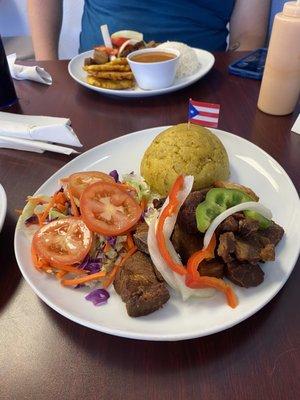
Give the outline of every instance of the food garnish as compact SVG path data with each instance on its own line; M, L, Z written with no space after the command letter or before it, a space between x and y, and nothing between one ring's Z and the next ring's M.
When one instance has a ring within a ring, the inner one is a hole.
M150 223L148 235L148 246L151 259L158 270L170 286L181 294L183 301L187 300L190 296L205 297L211 297L214 293L214 289L209 288L209 289L194 290L186 286L185 281L185 275L181 275L172 270L168 264L168 262L161 253L158 247L158 242L156 236L156 229L159 218L157 215ZM178 213L180 208L185 201L192 189L193 183L193 176L185 176L182 189L179 193L178 197L180 200L176 210L174 210L172 214L167 217L164 222L164 239L169 253L174 263L182 266L182 262L171 241L171 236L175 226ZM162 207L161 214L168 203L168 198Z
M82 194L80 200L80 208L83 220L92 231L107 236L116 236L128 231L137 223L140 218L142 213L142 209L133 197L126 192L123 188L118 187L115 183L101 182L96 182L96 183L89 185Z
M242 203L249 202L253 203L252 198L248 195L237 189L214 188L210 189L206 195L205 201L199 204L196 210L196 217L198 230L203 233L207 230L213 220L219 215L225 211L237 205ZM261 215L256 213L252 209L251 213L247 213L247 207L244 212L247 217L252 218L260 222L260 228L266 228L271 225L271 221ZM237 211L242 211L242 209L238 209Z
M91 171L77 172L60 180L62 187L52 196L43 196L29 197L20 219L19 226L22 222L27 234L35 230L31 246L32 264L40 271L55 276L63 286L72 287L91 286L100 285L102 291L108 288L114 283L120 270L137 250L130 230L135 230L135 225L142 217L143 210L153 206L154 195L150 193L149 187L143 180L132 173L125 175L121 181L118 173L115 169L108 174L98 171ZM156 306L148 304L149 294L140 300L143 304L140 312L152 312L162 306L168 300L169 295L164 297L164 301L156 302ZM94 302L106 292L92 292L90 299ZM135 316L139 315L133 310L142 304L130 305L130 313ZM160 288L165 285L162 281ZM151 264L150 269L154 268Z
M83 171L85 172L75 173L70 175L68 179L67 188L69 192L71 192L74 197L79 201L80 198L83 192L87 187L93 183L98 182L106 182L113 183L115 179L109 175L102 172L96 171Z
M160 253L163 257L170 268L175 272L181 275L185 275L187 272L185 268L180 264L176 263L172 258L167 247L165 239L164 226L167 217L171 217L173 214L178 213L179 207L179 200L178 198L180 190L182 190L184 182L184 179L182 175L180 175L175 182L169 194L168 198L168 202L165 208L161 212L157 225L156 230L156 237Z
M205 233L203 241L204 246L207 246L210 241L213 234L216 229L220 224L223 221L230 216L238 212L243 211L246 217L250 218L259 222L259 226L261 229L265 229L269 227L272 223L270 218L272 218L272 214L269 209L260 204L256 202L246 201L248 202L238 204L232 207L220 214L212 220ZM197 207L196 214L198 209ZM197 213L196 217L197 218Z
M104 289L95 289L86 296L85 297L86 300L91 301L95 306L99 306L107 303L107 301L110 296L109 292Z
M215 288L213 289L222 290L227 295L228 303L233 308L237 305L236 301L233 301L234 297L232 290L224 281L216 278L208 277L201 277L197 269L201 261L205 259L209 259L214 257L215 240L213 239L208 247L201 250L201 252L195 253L187 263L188 267L186 269L181 263L175 263L173 259L170 256L169 250L172 245L169 240L167 249L165 243L166 238L163 235L163 226L167 217L171 217L174 213L178 214L179 209L178 194L183 185L183 177L179 176L175 182L166 201L166 206L162 210L155 228L156 232L155 236L160 254L167 265L171 269L176 273L180 275L185 275L185 282L186 286L192 289ZM159 269L159 270L165 278L165 268ZM155 258L155 254L151 250L149 245L151 257ZM184 290L181 295L188 296ZM193 291L189 294L193 296Z
M38 256L55 266L73 265L82 261L89 252L92 242L92 234L88 228L82 220L75 217L70 217L53 221L42 226L35 234L32 241L32 245Z

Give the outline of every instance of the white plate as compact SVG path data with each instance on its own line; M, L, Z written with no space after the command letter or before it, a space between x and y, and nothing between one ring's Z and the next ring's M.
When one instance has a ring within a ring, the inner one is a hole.
M5 191L2 185L0 183L0 232L1 232L3 224L5 219L7 208L7 199Z
M93 51L84 52L74 57L68 64L68 71L72 78L80 84L95 91L115 96L126 97L146 97L168 93L181 89L194 83L206 74L212 67L215 61L214 55L207 51L198 49L194 49L196 52L199 60L200 66L197 72L190 76L179 80L176 80L172 86L163 89L149 90L143 90L139 88L123 90L115 90L100 88L91 85L86 82L87 73L82 68L84 64L84 59L93 55Z
M276 249L276 262L264 263L265 281L258 288L245 289L234 286L241 304L234 310L227 306L225 299L221 293L217 293L212 299L194 299L184 302L172 292L170 300L162 309L144 317L130 318L126 312L125 305L112 289L108 304L97 308L84 298L85 292L81 289L76 290L60 286L56 280L36 271L32 265L30 257L30 243L22 231L15 231L15 253L21 272L36 294L57 312L78 323L103 332L124 337L148 340L179 340L203 336L218 332L237 324L255 313L271 300L282 287L292 271L298 257L300 240L299 221L299 201L297 193L289 177L280 165L270 156L252 143L227 132L212 129L222 141L229 155L232 180L249 186L259 194L262 203L272 210L274 220L284 227L286 234ZM122 174L133 170L139 172L140 161L145 150L156 135L168 127L158 127L137 132L121 137L98 146L79 156L70 162L48 179L35 193L52 195L58 189L58 179L77 171L86 170L97 170L108 171L116 169Z

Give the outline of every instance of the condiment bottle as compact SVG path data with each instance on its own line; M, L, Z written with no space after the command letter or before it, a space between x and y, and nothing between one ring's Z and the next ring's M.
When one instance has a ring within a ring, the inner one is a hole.
M300 0L296 1L290 1L284 4L283 11L275 15L273 27L262 81L258 101L258 108L263 112L274 115L286 115L294 111L300 92Z

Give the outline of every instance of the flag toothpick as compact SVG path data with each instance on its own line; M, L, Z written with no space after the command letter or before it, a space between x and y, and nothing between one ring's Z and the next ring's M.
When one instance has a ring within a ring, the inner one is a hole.
M220 109L220 105L218 104L202 102L196 101L192 99L189 99L189 103L188 124L192 123L204 126L209 127L217 128L218 124Z

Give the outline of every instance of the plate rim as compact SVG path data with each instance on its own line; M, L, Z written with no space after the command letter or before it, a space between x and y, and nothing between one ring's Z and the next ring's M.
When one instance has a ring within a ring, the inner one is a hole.
M157 89L149 91L119 90L115 90L96 87L88 83L81 80L73 73L72 69L73 65L77 60L82 58L89 57L93 50L91 50L78 54L71 59L68 63L68 72L71 77L79 84L89 89L103 94L108 95L115 97L130 97L134 98L149 97L161 95L169 93L180 90L186 87L191 85L196 82L207 74L212 68L215 63L215 59L214 55L210 52L206 50L196 48L192 48L197 52L198 57L203 54L210 58L209 63L203 73L199 75L201 70L197 73L193 74L191 79L182 83L165 88L161 89Z
M14 237L14 250L18 266L24 278L36 295L40 298L51 308L68 319L81 325L97 331L115 336L131 339L153 341L175 341L192 339L201 337L224 331L240 323L249 318L264 307L275 297L285 284L293 271L299 256L299 248L294 257L291 263L292 266L290 270L284 277L277 289L271 292L263 302L247 312L242 316L231 322L223 324L222 327L212 327L201 331L200 333L195 330L190 333L166 334L156 333L152 334L146 333L133 332L120 329L110 328L85 320L70 314L47 298L31 281L24 270L17 250L18 230L16 226ZM53 174L35 191L34 195L38 193L54 179L60 175L64 169L74 164L78 159L82 159L86 157L91 153L98 150L104 145L118 142L127 136L139 135L142 133L146 134L151 131L156 130L164 130L171 126L158 126L129 133L110 140L93 147L67 163ZM261 152L275 163L275 164L285 176L294 196L299 199L297 191L292 180L286 171L272 156L255 144L244 138L221 129L211 129L212 132L216 132L228 135L235 140L246 143ZM298 218L300 214L298 211Z
M0 182L0 201L1 205L0 212L0 233L1 231L5 221L7 210L7 196L4 188Z

